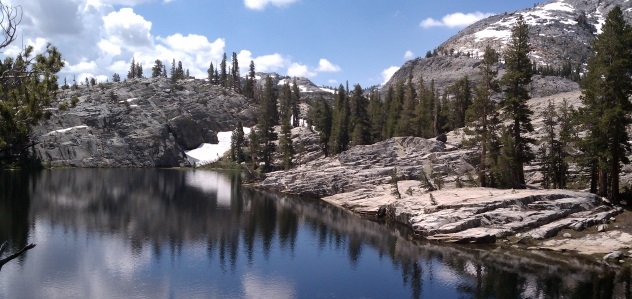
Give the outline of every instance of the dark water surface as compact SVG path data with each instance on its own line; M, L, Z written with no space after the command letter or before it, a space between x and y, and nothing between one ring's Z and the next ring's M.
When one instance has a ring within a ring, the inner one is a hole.
M69 169L44 171L34 174L12 171L0 173L0 240L9 240L12 252L31 242L38 245L20 259L7 264L0 270L0 298L607 298L630 297L630 270L613 271L569 256L562 264L551 258L500 249L495 247L455 247L410 240L407 230L398 226L368 221L314 200L293 198L264 193L240 187L240 174L198 170L112 169Z

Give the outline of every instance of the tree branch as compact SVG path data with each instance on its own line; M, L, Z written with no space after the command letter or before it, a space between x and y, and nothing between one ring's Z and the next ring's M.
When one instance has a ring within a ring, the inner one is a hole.
M17 252L12 254L6 258L0 259L0 271L3 265L18 257L27 251L35 247L37 245L33 244L29 244ZM4 251L6 247L7 242L5 241L0 248L0 253Z

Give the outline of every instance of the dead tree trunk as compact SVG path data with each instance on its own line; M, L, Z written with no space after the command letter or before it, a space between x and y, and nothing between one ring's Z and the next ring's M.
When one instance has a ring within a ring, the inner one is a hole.
M35 247L35 244L29 244L25 246L25 247L18 251L4 258L0 259L0 271L4 265L5 264L14 259L18 257L27 251ZM8 244L6 240L0 247L0 258L6 249Z

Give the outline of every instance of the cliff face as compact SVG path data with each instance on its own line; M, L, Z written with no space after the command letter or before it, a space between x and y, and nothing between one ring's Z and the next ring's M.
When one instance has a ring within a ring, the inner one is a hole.
M239 119L247 126L251 126L256 118L254 107L248 99L233 92L209 84L201 80L180 81L174 84L169 79L156 78L154 79L137 79L126 82L99 85L91 87L81 86L77 89L60 91L58 100L49 111L52 116L34 128L33 134L37 143L34 148L35 153L45 165L64 167L165 167L189 165L183 151L193 149L204 143L217 143L216 133L233 129ZM71 105L73 96L78 100L75 107ZM61 109L64 103L71 107Z

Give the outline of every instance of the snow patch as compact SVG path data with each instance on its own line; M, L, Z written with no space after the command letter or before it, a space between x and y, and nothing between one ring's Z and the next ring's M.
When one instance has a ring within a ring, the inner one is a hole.
M64 133L73 130L82 129L86 129L89 127L85 125L79 125L81 126L77 126L61 129L57 130L49 132L50 133L45 134L45 136L54 134L59 133Z
M562 2L555 2L544 5L541 9L543 10L552 11L560 11L573 12L575 11L574 7L569 4Z
M220 158L227 152L230 150L230 146L232 134L232 131L228 131L224 132L217 132L218 144L213 144L205 143L196 149L190 151L186 151L185 154L188 160L192 165L197 166L202 166L216 161ZM244 134L246 135L250 134L251 129L244 126Z
M335 94L336 91L335 90L321 87L320 90L326 92L330 93Z

